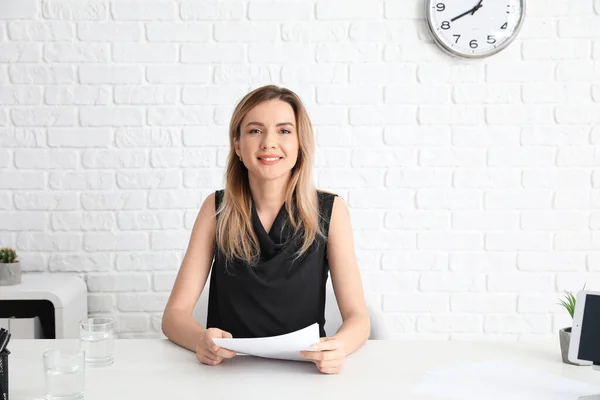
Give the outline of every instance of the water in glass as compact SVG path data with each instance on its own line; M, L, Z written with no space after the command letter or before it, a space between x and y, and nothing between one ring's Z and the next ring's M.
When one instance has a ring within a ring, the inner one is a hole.
M81 349L85 351L86 362L91 366L105 366L113 363L114 345L114 337L112 332L98 332L82 331L80 337Z
M46 394L45 398L48 400L77 400L85 398L84 397L85 369L83 365L62 365L55 368L46 370Z

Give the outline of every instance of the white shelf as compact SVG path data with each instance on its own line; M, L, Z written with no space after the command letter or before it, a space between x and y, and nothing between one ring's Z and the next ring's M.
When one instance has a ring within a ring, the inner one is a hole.
M78 338L78 321L87 317L87 287L84 281L79 277L54 274L22 273L22 283L17 285L5 286L0 286L0 307L3 300L48 300L54 305L56 339L69 338Z

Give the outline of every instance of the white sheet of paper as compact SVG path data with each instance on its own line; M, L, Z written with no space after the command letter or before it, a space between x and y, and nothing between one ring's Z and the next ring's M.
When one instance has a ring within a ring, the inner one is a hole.
M237 353L267 358L302 361L310 361L300 357L298 353L303 350L311 350L311 346L320 341L319 328L318 322L307 327L297 331L282 335L270 337L252 338L218 338L212 339L216 344L226 349L236 351Z
M596 386L583 382L536 370L507 362L491 360L442 369L428 373L428 377L417 385L415 392L417 394L432 395L450 399L473 400L487 399L492 400L500 399L529 400L571 400L576 399L580 396L600 393L600 386Z

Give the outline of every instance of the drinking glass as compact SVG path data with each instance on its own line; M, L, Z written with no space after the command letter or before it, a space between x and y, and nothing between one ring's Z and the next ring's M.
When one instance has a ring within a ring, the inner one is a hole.
M79 400L84 398L85 374L85 356L83 351L79 350L65 350L51 349L43 353L43 361L45 376L46 391L45 398L48 400Z
M112 365L114 358L114 327L115 323L112 318L104 317L94 317L85 319L80 321L80 349L85 351L85 357L86 363L90 366L98 367Z

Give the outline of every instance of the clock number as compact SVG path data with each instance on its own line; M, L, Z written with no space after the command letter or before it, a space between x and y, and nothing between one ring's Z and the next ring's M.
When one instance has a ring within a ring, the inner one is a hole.
M458 43L459 38L460 40L461 35L457 34L452 35L455 37L456 37L455 43Z
M437 3L436 5L436 9L439 13L440 12L445 10L445 4L443 3Z
M443 21L441 27L443 30L447 30L450 29L450 22L448 21Z
M505 22L501 27L501 29L507 29L507 22Z
M487 38L487 43L491 44L495 44L496 42L496 40L494 36L492 35L488 35Z
M477 40L472 40L469 42L469 46L474 49L478 47Z

